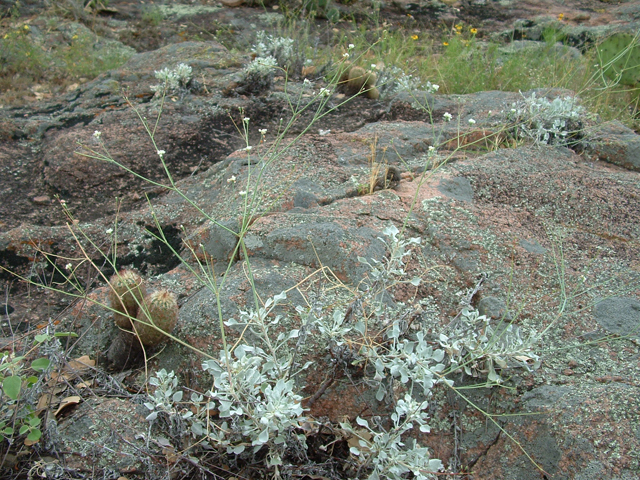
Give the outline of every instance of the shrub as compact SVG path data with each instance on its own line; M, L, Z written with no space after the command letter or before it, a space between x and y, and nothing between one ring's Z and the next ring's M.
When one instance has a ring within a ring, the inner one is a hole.
M256 55L256 60L272 58L275 59L275 64L286 71L291 75L300 73L302 67L305 62L305 57L296 46L296 42L290 38L273 36L263 31L259 31L256 36L256 42L250 50Z
M244 68L240 84L238 88L238 93L255 95L269 89L272 85L273 80L278 67L278 62L272 55L265 57L259 57L255 59Z
M166 67L159 71L154 72L155 77L163 83L151 86L151 90L160 94L173 94L186 91L188 85L192 77L192 68L184 63L180 63L175 68L171 69Z
M568 145L574 145L580 141L586 115L584 108L580 106L577 98L568 96L563 98L557 97L551 101L544 97L538 97L534 91L529 97L523 97L522 101L513 106L510 117L516 124L517 134L533 139L537 143L541 144Z
M342 349L353 362L370 366L366 382L377 389L376 398L380 403L386 399L394 404L389 423L382 418L373 417L371 421L358 417L355 426L347 421L340 423L342 434L353 439L350 450L353 461L369 480L382 479L401 480L407 472L420 479L434 479L443 466L440 460L431 458L427 449L419 445L411 436L416 426L420 432L430 432L427 412L428 400L417 400L416 395L428 399L435 385L441 383L453 388L454 382L446 376L463 370L473 376L480 374L493 385L502 381L496 371L517 365L529 369L539 367L539 360L532 350L538 339L534 335L524 339L508 325L502 334L489 327L485 317L479 317L476 312L463 311L461 326L440 337L441 348L436 348L421 330L412 336L404 319L410 307L400 304L388 308L381 295L399 283L420 284L420 278L405 279L405 264L411 254L411 247L421 242L416 238L405 240L395 226L384 230L388 254L384 261L360 260L370 267L369 281L360 300L361 312L351 323L345 324L346 315L342 309L323 305L316 307L295 307L303 322L303 328L274 334L286 317L276 313L286 300L285 292L267 300L263 308L240 312L239 320L231 319L224 324L251 336L251 342L241 341L232 349L221 350L218 359L205 361L202 366L213 378L213 388L204 394L192 394L190 404L196 411L177 407L183 397L174 374L161 370L149 382L156 388L145 405L153 412L146 418L154 422L160 413L171 419L170 424L186 423L190 426L181 430L183 436L192 435L235 456L254 455L264 447L267 451L267 466L281 465L285 451L306 446L304 431L299 426L313 420L305 416L294 377L311 364L297 365L295 353L304 339L300 331L317 332L323 340L314 343L337 351ZM384 339L366 339L375 326L386 326ZM396 398L394 382L403 386L403 394ZM208 413L217 409L219 420L214 420Z

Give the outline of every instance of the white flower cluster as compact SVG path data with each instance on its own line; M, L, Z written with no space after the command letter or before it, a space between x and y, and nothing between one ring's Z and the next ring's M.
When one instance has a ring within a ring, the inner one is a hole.
M255 75L263 77L273 75L274 68L278 66L278 63L275 57L271 56L264 57L257 57L250 63L245 67L245 73L249 75Z
M192 77L192 68L184 63L179 63L173 70L166 67L159 71L154 72L155 77L163 83L157 85L151 86L151 90L155 92L161 92L165 89L169 92L174 92L186 88Z
M257 57L245 67L242 73L243 78L242 82L244 91L251 94L256 94L271 87L276 70L278 67L278 63L275 57L271 56L265 57Z
M391 77L390 81L393 85L392 92L397 93L406 92L425 91L428 93L436 93L439 89L439 85L433 84L428 80L425 85L419 78L412 75L408 75L401 69L397 67L392 67L387 74Z
M526 97L520 102L513 105L510 116L516 123L517 132L527 137L534 139L538 144L572 145L578 142L578 137L582 129L582 124L581 120L585 114L584 108L578 104L577 98L568 96L564 98L557 97L551 101L544 97L537 97L534 91L530 97Z
M296 42L290 38L272 36L263 31L259 31L256 36L256 43L251 50L255 53L257 58L263 58L272 57L276 60L276 64L283 68L286 68L299 60L298 55L294 47Z

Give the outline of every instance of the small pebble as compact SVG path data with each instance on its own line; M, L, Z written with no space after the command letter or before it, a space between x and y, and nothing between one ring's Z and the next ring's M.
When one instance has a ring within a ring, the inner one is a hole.
M50 203L52 199L48 196L44 195L40 196L37 196L32 199L33 203L34 203L38 205L45 205Z

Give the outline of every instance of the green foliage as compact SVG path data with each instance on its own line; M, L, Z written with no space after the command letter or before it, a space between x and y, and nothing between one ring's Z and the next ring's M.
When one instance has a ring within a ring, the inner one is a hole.
M42 357L33 361L27 366L26 356L16 356L3 351L0 360L0 436L10 441L17 435L25 435L30 442L35 442L39 440L42 434L39 427L41 421L34 409L33 405L24 399L39 380L38 376L29 375L30 371L42 373L49 367L50 363L49 359ZM47 336L46 340L51 338Z
M83 77L88 78L92 78L105 71L111 70L119 67L128 59L130 55L120 50L107 45L102 45L96 41L95 37L89 34L78 33L78 35L74 35L69 45L53 53L53 61L58 67L61 75L69 75L73 78L78 79Z
M21 28L15 29L8 33L0 40L0 74L3 76L11 76L18 75L22 77L27 77L38 78L43 75L46 67L46 59L43 51L36 46L32 41L29 34L30 28L27 24Z
M330 22L337 23L340 19L340 11L336 7L331 5L331 0L303 0L303 11L311 18L323 18L329 20Z
M640 80L640 45L638 42L638 37L630 34L618 33L611 36L598 45L597 49L603 70L604 74L611 79L624 85L636 85Z
M558 42L562 42L566 37L566 33L562 29L552 25L545 28L542 33L542 37L546 43L550 46L554 45Z
M119 67L133 54L132 50L114 48L112 44L98 39L85 28L78 28L77 34L72 35L68 42L64 42L53 47L46 47L41 38L31 34L31 27L23 25L9 31L0 40L0 84L5 89L13 88L20 89L26 88L29 82L49 81L56 84L65 84L82 79L90 79L105 71Z
M18 355L3 351L0 355L0 437L12 442L19 436L25 438L27 442L35 443L43 436L40 427L41 421L35 408L35 402L43 382L45 376L51 365L51 360L46 357L37 358L29 363L28 355ZM51 342L57 344L57 337L78 336L73 333L61 333L49 334L40 334L35 336L34 345L28 352L48 346Z
M146 23L152 26L158 26L165 20L165 16L162 10L158 6L153 5L149 6L143 6L141 20Z

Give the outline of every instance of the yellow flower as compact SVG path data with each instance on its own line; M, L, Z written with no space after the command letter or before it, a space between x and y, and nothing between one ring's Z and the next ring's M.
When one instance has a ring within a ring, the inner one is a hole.
M456 35L461 35L461 32L457 30L454 32Z
M29 29L30 31L30 27L28 25L24 25L24 26L23 28L28 31Z
M445 41L444 43L443 41L443 45L445 46L448 46L449 44L449 43Z
M470 33L474 35L477 34L478 30L475 28L471 28L470 31Z
M561 12L558 16L558 20L561 21L563 20L564 16L563 12L562 14Z
M9 34L5 34L3 38L4 39L5 39L9 38Z
M72 38L72 40L74 40L78 38L78 35L73 35Z
M413 35L411 36L412 40L416 41L414 40L418 40L418 35Z
M463 27L461 24L457 24L456 26L455 24L455 29L459 31L461 31Z

